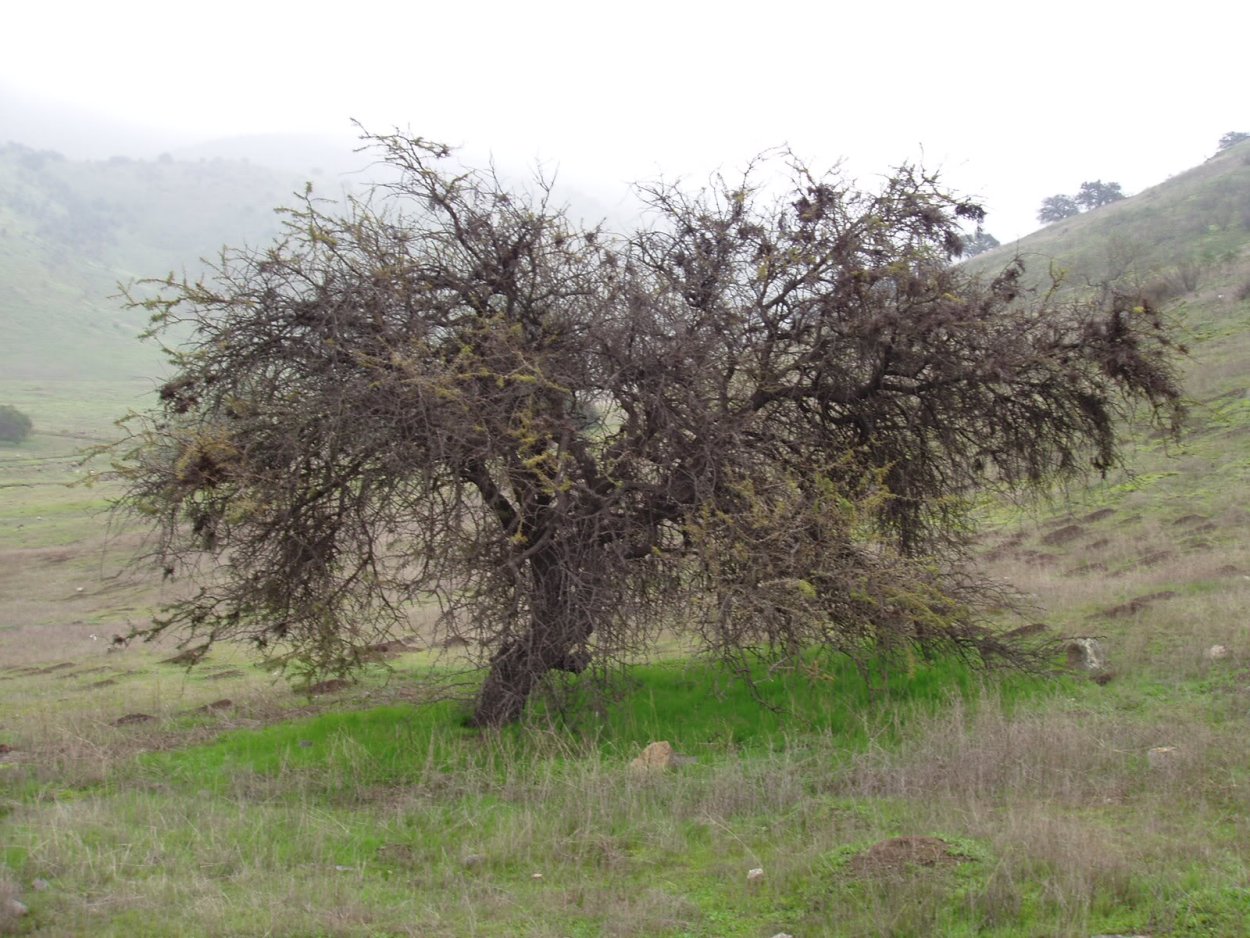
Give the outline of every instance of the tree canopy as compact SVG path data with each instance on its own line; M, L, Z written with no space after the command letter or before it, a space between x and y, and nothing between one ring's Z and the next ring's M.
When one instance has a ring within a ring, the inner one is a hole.
M1230 131L1221 136L1218 142L1218 151L1222 151L1239 144L1250 139L1250 133L1244 132Z
M1125 198L1121 185L1117 182L1105 183L1101 180L1082 182L1078 193L1074 196L1058 194L1044 198L1036 218L1045 225L1078 215L1084 210L1093 210Z
M308 196L289 212L285 238L266 249L225 251L213 279L165 283L160 296L144 300L161 328L191 329L191 342L170 348L175 370L151 412L134 415L118 467L129 488L123 504L156 524L152 558L171 575L191 575L198 588L168 608L147 634L175 630L188 641L250 640L271 656L328 671L348 669L416 603L438 603L440 630L465 638L485 671L472 718L485 727L516 720L534 691L555 674L610 666L674 632L721 657L897 654L944 647L976 656L1013 655L977 611L984 589L957 560L968 533L967 498L986 487L1038 487L1115 464L1117 420L1139 401L1165 423L1178 417L1180 402L1167 326L1149 305L1121 295L1100 306L1025 291L1018 261L986 280L951 264L963 246L960 223L985 214L912 167L898 170L875 192L859 192L835 174L817 175L789 154L755 161L739 179L714 178L702 192L663 183L641 188L650 221L626 235L573 224L541 181L528 192L455 162L446 146L398 135L372 138L400 176L394 184L339 211Z
M1062 194L1056 194L1043 200L1037 216L1038 220L1044 224L1048 224L1081 214L1081 208L1074 197Z
M1121 185L1117 182L1105 183L1101 180L1082 182L1074 201L1083 208L1092 210L1125 198Z
M995 236L978 226L973 234L964 236L962 248L963 256L969 258L974 257L1002 246Z
M33 428L32 420L28 415L11 405L0 405L0 440L17 443L23 442L27 437Z

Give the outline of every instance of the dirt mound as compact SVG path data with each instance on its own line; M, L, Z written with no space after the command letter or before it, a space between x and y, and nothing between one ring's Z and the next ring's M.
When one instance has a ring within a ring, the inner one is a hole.
M1171 522L1173 526L1189 526L1200 523L1206 520L1204 517L1196 514L1187 514L1178 518Z
M120 727L121 726L133 725L150 722L155 719L153 716L142 713L131 713L123 716L114 721L112 725Z
M894 838L879 842L856 856L850 862L850 869L860 875L901 873L917 867L934 867L959 863L967 859L952 853L945 841L930 837L911 836Z
M1161 549L1148 552L1139 557L1136 562L1138 566L1146 567L1155 566L1172 559L1176 555L1172 551Z
M1087 523L1092 523L1106 519L1114 515L1115 511L1110 508L1103 508L1094 511L1084 516L1081 520Z
M1091 617L1121 618L1138 614L1155 602L1171 599L1178 594L1174 591L1167 590L1139 596L1124 603L1105 609Z
M232 700L224 698L209 703L195 709L191 712L202 713L212 713L233 708L234 704Z
M1069 524L1049 532L1041 538L1041 543L1048 546L1056 546L1068 543L1085 534L1086 530L1083 526L1075 524Z
M208 650L208 644L189 648L169 658L161 660L161 663L165 664L189 666L196 664L205 656Z

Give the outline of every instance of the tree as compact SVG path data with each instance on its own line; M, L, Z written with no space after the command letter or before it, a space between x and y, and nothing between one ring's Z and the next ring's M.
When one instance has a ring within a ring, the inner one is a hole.
M1222 151L1239 144L1250 139L1250 133L1242 132L1232 132L1230 131L1221 137L1218 144L1218 151Z
M1073 197L1061 194L1056 194L1043 200L1042 204L1037 216L1038 220L1046 225L1055 222L1080 214L1081 209Z
M1082 182L1078 193L1075 197L1075 202L1083 208L1092 210L1125 198L1120 184L1116 182L1104 183L1100 180Z
M991 234L985 231L982 227L978 226L973 234L964 236L962 246L962 253L964 257L971 258L1001 246L1000 242Z
M401 178L374 198L334 215L309 196L290 212L285 238L267 250L226 252L212 282L165 282L162 294L144 301L163 327L192 330L191 344L170 346L175 371L151 413L132 415L118 468L128 487L123 504L157 525L151 557L171 575L193 574L199 589L167 608L147 635L176 630L188 643L247 638L272 657L325 671L347 670L418 601L439 602L443 630L470 638L485 671L472 720L493 727L517 719L534 691L561 673L603 668L648 646L661 630L676 630L739 666L758 656L901 654L947 648L979 658L1017 652L983 625L977 606L984 589L956 560L967 535L966 498L983 486L1037 486L1115 463L1117 418L1139 399L1163 420L1180 412L1166 324L1149 308L1121 296L1104 308L1028 294L1017 262L986 282L950 264L961 248L959 222L985 214L910 167L897 171L877 193L861 193L786 156L792 194L773 202L759 161L734 183L718 177L703 193L661 183L643 190L654 222L628 237L572 225L541 184L531 193L509 190L495 175L449 164L448 148L418 139L373 137Z
M11 405L0 405L0 440L10 442L19 443L24 441L32 430L33 425L31 419L27 415Z

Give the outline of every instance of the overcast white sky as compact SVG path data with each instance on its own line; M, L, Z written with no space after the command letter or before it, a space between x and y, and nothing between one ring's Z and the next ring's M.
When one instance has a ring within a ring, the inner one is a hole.
M732 169L763 148L785 143L820 167L842 160L863 183L905 159L941 170L949 185L984 199L991 213L986 228L1005 242L1036 227L1032 217L1044 195L1075 191L1083 179L1115 180L1134 193L1204 160L1226 130L1250 130L1250 81L1245 54L1250 8L1229 0L1147 4L1091 1L1024 4L969 2L681 2L445 2L354 0L334 3L215 0L194 5L178 0L5 3L0 44L0 94L82 106L107 117L168 130L172 142L265 132L351 133L350 117L377 131L397 127L511 158L557 162L565 179L622 183L663 174L703 178L716 167Z

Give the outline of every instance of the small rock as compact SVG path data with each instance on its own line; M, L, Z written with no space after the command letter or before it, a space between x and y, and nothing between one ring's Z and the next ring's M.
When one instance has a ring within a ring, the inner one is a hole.
M1076 638L1067 642L1065 646L1068 666L1094 674L1107 670L1107 659L1101 643L1096 638Z
M335 865L334 869L338 872L350 872L355 871L353 867L345 865Z
M461 861L464 868L469 869L475 868L483 864L487 859L485 855L481 854L467 854Z
M40 892L47 891L50 887L50 883L46 880L41 878L37 878L32 881L32 887L35 891Z
M630 768L637 773L646 773L658 771L664 771L678 766L692 763L696 761L693 757L683 756L676 753L670 743L666 741L657 741L649 744L631 763Z
M1209 660L1218 660L1227 657L1229 653L1226 646L1219 644L1213 645L1204 652L1204 657Z
M535 880L540 880L544 878L542 872L534 872L530 877Z
M788 933L781 932L783 933L778 933L772 936L772 938L793 938L793 936Z
M763 868L753 868L747 872L747 879L748 883L756 883L762 881L765 875Z

